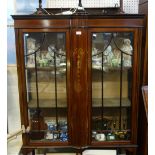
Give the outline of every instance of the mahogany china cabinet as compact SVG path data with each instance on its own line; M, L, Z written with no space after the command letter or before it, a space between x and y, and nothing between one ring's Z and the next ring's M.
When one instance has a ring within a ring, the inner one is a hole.
M138 109L140 85L140 76L141 56L143 52L141 49L142 36L144 24L144 16L136 14L117 14L113 15L95 14L79 15L13 15L16 40L17 67L18 75L19 94L21 117L21 124L27 129L23 136L23 150L39 148L69 149L79 152L85 149L117 149L120 154L136 154L137 147Z

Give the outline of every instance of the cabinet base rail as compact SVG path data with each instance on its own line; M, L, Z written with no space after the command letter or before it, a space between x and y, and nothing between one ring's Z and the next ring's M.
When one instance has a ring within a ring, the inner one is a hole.
M40 152L44 155L46 155L46 153L71 153L82 154L82 152L86 150L92 149L96 150L95 149L101 150L108 149L116 149L117 151L122 148L126 149L135 150L137 149L138 145L134 145L132 144L130 145L115 145L111 146L113 145L99 146L87 146L83 147L69 146L63 146L65 147L61 146L62 147L58 146L22 146L21 150L20 151L19 155L30 155L28 154L32 153L32 155L35 155L35 150L39 151Z

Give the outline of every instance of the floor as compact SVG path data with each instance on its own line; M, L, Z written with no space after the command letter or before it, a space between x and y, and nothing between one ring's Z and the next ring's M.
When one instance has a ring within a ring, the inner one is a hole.
M21 129L20 113L19 106L19 102L18 87L17 76L17 72L16 65L10 65L9 67L8 65L7 72L7 115L8 119L7 117L8 125L8 132L11 133Z
M21 129L20 115L19 104L18 87L17 76L17 72L16 65L9 65L7 68L7 113L8 129L8 133L11 133L9 134L16 132L16 131ZM16 155L18 154L20 149L22 145L22 143L21 136L18 137L7 143L7 155Z
M11 141L7 143L7 155L18 155L22 145L22 140L20 135L18 138L14 139Z

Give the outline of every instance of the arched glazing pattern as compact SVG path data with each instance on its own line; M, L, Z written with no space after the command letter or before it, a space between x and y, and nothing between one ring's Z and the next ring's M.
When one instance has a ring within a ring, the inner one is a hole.
M92 93L92 141L118 141L130 140L131 136L131 95L132 77L133 51L134 53L133 44L133 32L107 32L105 33L92 33Z
M29 32L31 33L24 33L24 48L25 68L27 93L28 115L31 129L30 134L30 141L45 141L50 142L54 141L57 142L61 141L63 142L68 141L67 116L67 101L66 80L67 82L66 75L66 69L67 71L66 62L66 33L47 32L49 33Z

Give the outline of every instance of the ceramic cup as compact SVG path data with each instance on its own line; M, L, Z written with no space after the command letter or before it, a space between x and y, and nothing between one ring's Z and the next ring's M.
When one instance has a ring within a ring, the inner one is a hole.
M98 141L105 141L106 139L106 138L105 134L101 133L103 134L96 134L95 139Z

